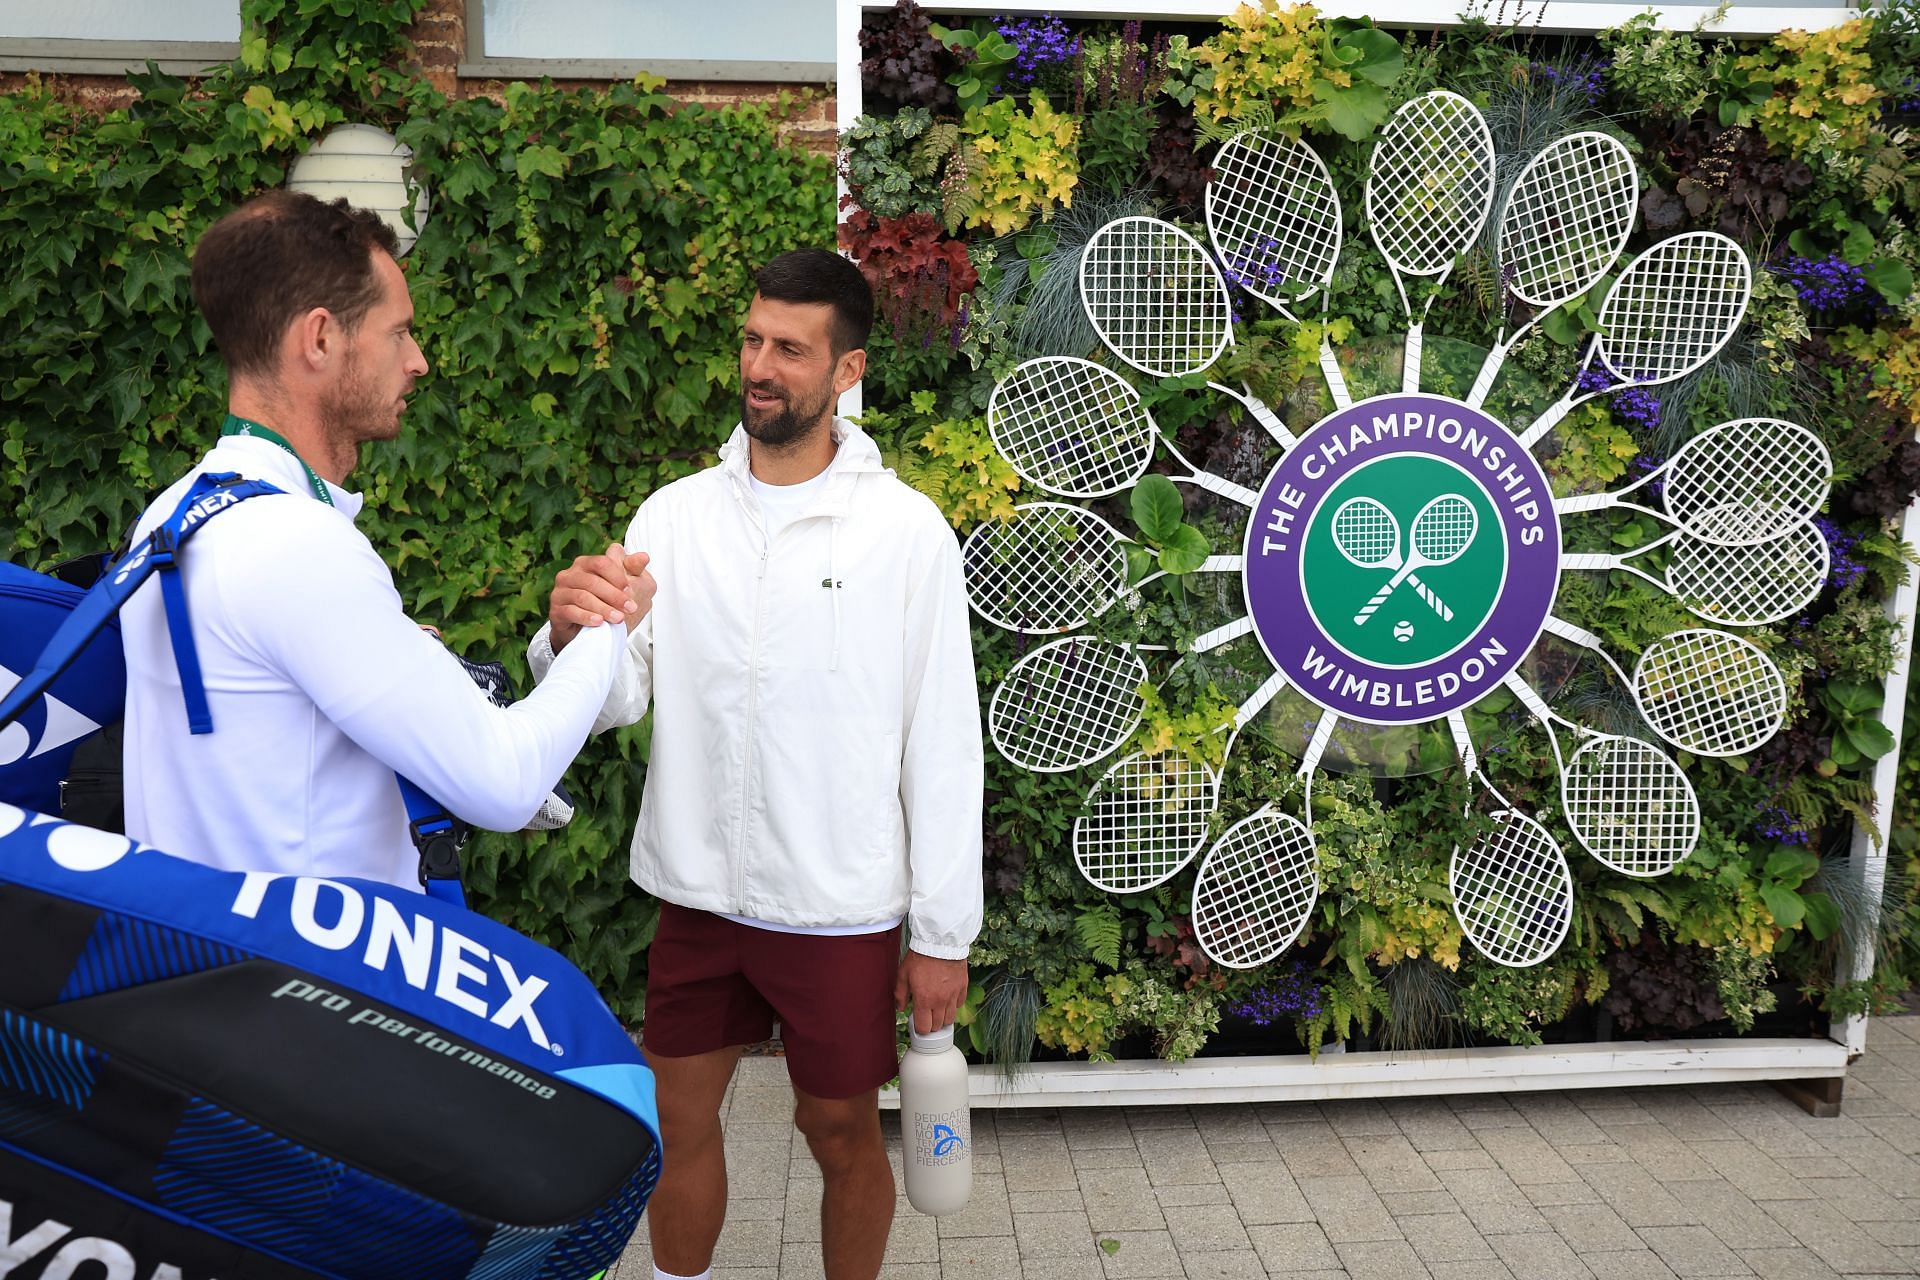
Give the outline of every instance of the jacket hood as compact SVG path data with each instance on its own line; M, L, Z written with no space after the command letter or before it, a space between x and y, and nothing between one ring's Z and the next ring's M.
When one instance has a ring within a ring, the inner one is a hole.
M831 467L836 479L864 473L883 473L887 471L876 442L856 425L844 418L834 417L831 428L837 451ZM744 490L749 490L749 439L743 425L738 424L718 453L722 470ZM849 484L830 481L825 501L844 504Z

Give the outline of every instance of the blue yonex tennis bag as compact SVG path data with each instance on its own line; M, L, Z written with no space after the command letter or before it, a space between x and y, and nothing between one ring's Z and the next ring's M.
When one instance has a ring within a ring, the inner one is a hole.
M45 812L60 812L60 784L68 775L78 743L121 718L125 697L125 670L117 618L112 620L81 650L40 699L26 709L19 720L0 729L0 802L13 802ZM34 664L85 593L80 587L0 561L0 696L4 696Z
M660 1169L652 1079L639 1052L585 977L556 953L453 903L379 883L214 870L106 833L0 803L0 1275L19 1280L79 1275L190 1280L586 1280L611 1265L632 1233Z

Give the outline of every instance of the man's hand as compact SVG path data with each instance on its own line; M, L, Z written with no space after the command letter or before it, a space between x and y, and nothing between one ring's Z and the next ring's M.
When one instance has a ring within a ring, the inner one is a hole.
M914 1012L912 1028L923 1033L952 1025L968 992L968 972L965 960L937 959L909 950L902 961L896 982L896 1009L903 1010L911 1003Z
M582 628L620 622L637 623L648 611L658 585L646 568L650 558L645 552L628 553L616 542L600 555L578 557L571 566L558 573L550 600L551 647L557 655Z

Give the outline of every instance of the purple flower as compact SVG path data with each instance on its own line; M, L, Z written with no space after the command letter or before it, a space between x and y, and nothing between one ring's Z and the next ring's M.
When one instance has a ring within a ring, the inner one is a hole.
M1309 974L1304 961L1295 961L1291 972L1253 992L1247 999L1229 1006L1228 1013L1263 1027L1289 1020L1308 1020L1319 1016L1323 1010L1323 995L1320 986Z
M1830 558L1828 586L1836 590L1850 586L1861 578L1865 570L1865 565L1852 554L1858 548L1860 537L1842 532L1829 518L1817 517L1814 523L1828 543Z
M1610 61L1603 61L1583 68L1562 68L1549 63L1535 62L1529 65L1530 74L1536 79L1550 85L1584 95L1588 106L1596 105L1604 91L1604 72L1611 65Z
M1763 838L1785 844L1803 846L1809 843L1809 833L1797 819L1778 806L1771 805L1760 808L1753 829Z
M1047 66L1069 62L1080 48L1080 38L1071 34L1063 20L1053 16L1014 20L1003 17L995 22L998 33L1019 51L1007 72L1005 83L1010 88L1031 88Z
M1793 287L1802 303L1813 310L1829 310L1843 307L1870 293L1870 288L1861 270L1835 253L1816 260L1795 254L1780 263L1770 265L1769 269L1786 279Z

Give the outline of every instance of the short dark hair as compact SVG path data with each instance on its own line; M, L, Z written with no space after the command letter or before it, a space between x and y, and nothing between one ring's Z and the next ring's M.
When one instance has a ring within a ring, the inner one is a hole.
M866 345L874 318L873 291L857 266L835 252L818 248L789 251L776 257L761 268L754 279L758 293L765 298L789 303L824 304L832 308L829 333L834 358Z
M191 291L231 374L264 373L272 368L276 349L289 324L316 306L327 308L350 333L378 297L380 287L372 255L375 250L398 257L397 234L373 212L352 207L343 198L326 203L310 195L279 189L252 198L215 222L199 239L191 260Z

